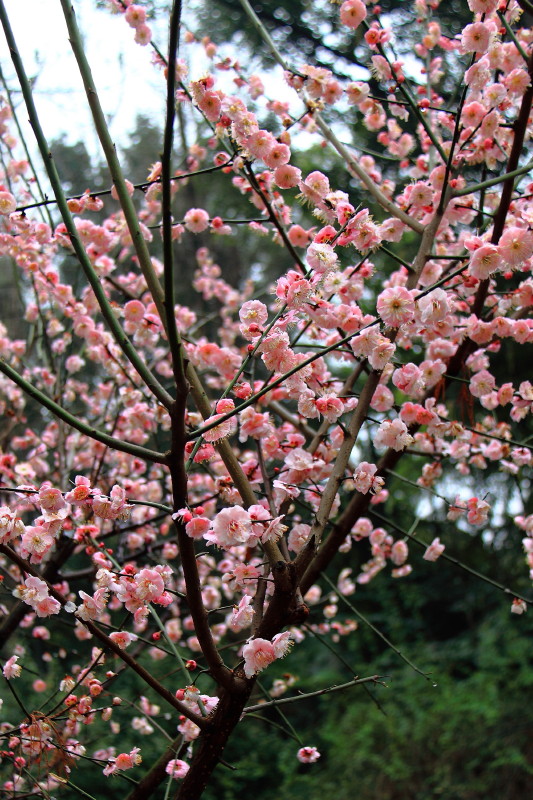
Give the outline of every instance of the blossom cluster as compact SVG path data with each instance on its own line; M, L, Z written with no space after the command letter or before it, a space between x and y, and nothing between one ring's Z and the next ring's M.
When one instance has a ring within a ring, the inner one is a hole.
M533 522L522 507L525 476L533 461L526 428L533 406L533 386L527 375L508 368L533 341L533 185L517 151L531 138L532 31L522 26L518 3L467 0L472 19L454 39L444 33L436 17L437 2L414 3L421 36L414 49L421 75L397 54L395 38L375 3L347 0L334 9L337 30L354 38L367 61L367 78L350 71L344 80L325 67L305 63L284 71L292 102L271 98L275 91L208 40L186 31L175 71L175 102L199 132L164 193L165 158L148 167L136 211L118 199L139 189L117 177L105 200L90 191L67 199L65 216L37 214L36 176L19 151L8 97L0 99L0 256L11 260L24 298L28 340L15 338L0 321L0 414L7 419L0 454L0 564L8 591L1 611L16 642L2 672L15 688L27 679L36 639L48 662L56 656L70 666L57 687L57 721L37 712L9 730L13 763L35 777L46 755L59 748L69 763L85 755L84 730L92 725L117 740L126 719L133 736L180 735L182 743L164 767L169 778L192 781L187 750L253 682L311 631L336 642L359 628L342 606L355 591L370 593L373 579L386 570L403 581L425 560L431 570L450 560L464 530L488 543L507 513L490 487L512 479L513 525L520 530L527 568L533 576ZM230 218L210 197L180 190L206 173L223 184L228 207L250 208L246 229L258 258L242 281L230 279L224 243L236 250L243 220ZM112 690L118 667L104 663L108 650L179 712L173 727L152 697L142 695L129 711ZM172 258L158 259L160 237L184 259L196 251L196 269L178 304L167 297ZM141 764L140 747L105 745L93 755L107 777ZM111 0L141 46L152 44L147 5ZM319 163L303 169L306 138L330 147L347 175ZM76 653L57 643L61 609L70 614ZM464 75L463 100L452 111L444 76ZM387 502L403 481L410 498L387 518ZM336 552L345 558L328 589L321 574ZM89 283L69 281L69 264L76 253ZM22 773L3 784L7 791L34 791ZM321 754L312 746L299 748L298 761L311 765ZM274 680L273 697L289 689L295 679L290 674ZM343 140L364 126L364 153ZM42 793L55 790L62 781L53 778L33 782ZM157 47L153 60L162 80L169 72ZM206 64L200 78L192 65L202 46ZM517 596L510 610L522 615L527 601ZM37 677L31 691L45 692L48 679ZM170 666L162 680L158 663L165 659ZM34 399L47 409L36 420ZM185 678L175 682L173 661ZM357 549L357 570L347 554Z

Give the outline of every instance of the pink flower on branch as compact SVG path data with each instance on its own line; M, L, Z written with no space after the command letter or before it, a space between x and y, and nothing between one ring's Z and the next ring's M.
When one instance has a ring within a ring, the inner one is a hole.
M501 268L502 264L502 256L499 248L491 244L485 244L474 251L470 260L469 269L469 273L480 280L484 280L489 277L495 272Z
M290 632L287 632L275 635L271 642L261 638L250 639L243 648L242 653L245 661L244 668L246 677L250 678L262 671L278 658L284 657L288 652L292 646L292 642Z
M407 426L401 419L396 419L392 421L384 421L380 426L374 437L374 444L379 447L390 447L397 451L404 449L414 442L413 438L408 432Z
M444 551L445 547L440 541L440 540L437 536L426 550L423 556L424 560L435 562Z
M519 266L533 255L533 232L526 229L511 226L504 231L500 239L498 246L498 252L504 262L512 268L515 268Z
M320 753L316 747L311 746L307 746L299 749L297 753L297 757L300 762L308 764L316 762L320 757Z
M414 318L415 310L415 299L414 292L408 290L403 287L392 287L386 289L378 296L377 303L377 309L378 313L385 324L391 327L397 327L410 321Z
M371 464L367 462L361 462L356 469L353 477L356 490L366 495L369 491L376 495L384 487L384 480L382 477L376 476L377 468L376 464Z
M53 487L49 482L45 482L40 488L38 494L38 501L41 507L43 517L46 522L51 522L57 520L64 520L70 512L70 505L66 503L60 490Z
M461 49L463 53L475 52L478 53L483 53L487 52L490 43L495 31L495 26L482 22L477 22L466 26L462 32L460 41L461 45Z
M234 418L229 418L216 425L209 430L205 431L203 438L206 442L211 443L218 441L230 435L235 430L236 422ZM225 414L234 410L235 408L234 402L230 399L219 400L216 406L216 414L206 419L204 423L206 426L214 423L221 419Z
M488 518L488 514L491 508L489 504L486 501L478 499L476 496L467 501L467 519L470 524L477 525L482 525L486 523Z
M254 609L252 605L252 598L246 595L240 599L239 605L234 607L229 620L229 626L233 632L238 632L250 626L252 622L254 613Z
M49 591L47 583L43 580L35 576L28 576L25 580L23 585L18 586L13 593L16 597L22 600L33 608L38 617L43 617L58 614L61 609L61 605L59 601L49 595Z
M9 680L20 676L22 668L22 665L18 664L19 656L13 654L5 663L2 671L5 678Z
M140 25L145 23L146 17L146 9L138 4L133 4L128 6L125 13L124 17L128 23L131 27L136 28Z
M96 591L92 597L80 589L79 594L83 602L77 607L76 616L83 620L88 620L97 619L102 613L106 607L108 597L108 593L107 589L102 587L96 590Z
M0 191L0 215L4 215L7 216L15 211L17 207L17 203L15 198L10 192L6 191Z
M252 527L252 520L249 512L239 506L234 506L231 508L222 509L215 517L211 524L211 533L205 534L205 539L210 542L224 548L230 547L250 542L250 540L257 541L253 534Z
M367 12L365 4L362 0L346 0L342 4L340 10L340 21L345 25L353 29L357 29L361 23L367 16Z
M184 223L186 228L193 233L199 233L204 231L208 228L209 220L209 216L204 209L194 208L187 211L184 217Z
M140 748L135 747L128 753L122 753L117 756L110 759L103 771L104 775L108 776L117 772L130 769L142 762L142 758L140 754Z
M136 641L139 638L136 634L125 631L114 631L109 634L109 638L117 645L122 649L127 648L131 643Z
M0 509L0 543L4 544L8 544L11 540L16 538L24 533L25 527L21 518L16 515L16 513L11 511L8 507L2 506Z
M92 505L92 509L95 515L104 519L128 519L132 506L126 503L126 497L125 490L121 487L116 485L112 487L109 498L102 495L94 497Z
M467 0L470 10L474 13L478 13L487 15L487 16L491 14L497 9L500 4L500 0Z
M177 780L184 778L189 770L189 765L184 761L180 759L171 759L168 763L165 769L166 774L173 778Z

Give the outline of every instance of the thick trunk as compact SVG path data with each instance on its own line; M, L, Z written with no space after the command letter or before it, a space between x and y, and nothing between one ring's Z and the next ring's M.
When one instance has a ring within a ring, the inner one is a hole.
M198 800L201 796L208 783L212 773L221 758L223 751L230 736L240 719L243 710L253 688L254 682L250 681L238 693L223 691L208 729L202 733L195 748L189 771L180 786L173 800Z

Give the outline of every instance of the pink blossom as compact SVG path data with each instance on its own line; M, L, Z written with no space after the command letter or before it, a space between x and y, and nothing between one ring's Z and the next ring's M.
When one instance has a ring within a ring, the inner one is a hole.
M19 656L13 655L5 663L2 671L5 678L9 680L20 676L22 668L22 666L16 663L19 659Z
M10 192L6 191L0 191L0 215L6 216L12 213L16 210L17 204L14 196Z
M491 79L490 62L488 56L483 56L468 69L465 74L464 79L465 84L475 90L481 91L485 87L488 85Z
M412 436L408 432L407 427L403 421L398 418L392 421L384 421L380 426L374 437L374 444L379 447L390 447L397 451L403 450L410 445L414 441Z
M510 71L503 79L503 83L510 97L522 96L531 84L530 76L527 70L521 68L517 68Z
M288 189L297 186L301 181L301 170L296 167L289 164L285 164L276 167L274 173L274 179L277 186L282 189Z
M133 578L121 576L115 591L119 600L124 603L127 610L134 613L144 609L150 602L158 602L161 597L164 597L164 579L161 573L162 568L147 568L141 569Z
M271 642L267 640L259 638L252 639L247 642L243 648L242 654L245 661L244 669L246 677L250 678L262 671L271 663L278 658L283 658L287 653L292 645L292 641L290 632L286 632L275 635Z
M397 327L412 320L415 312L414 293L400 286L386 288L378 297L377 302L377 310L384 323L391 327Z
M270 519L270 513L266 506L261 504L252 504L247 510L252 521L252 531L254 535L259 536L261 535L264 529L264 523Z
M299 749L297 755L298 760L302 763L313 763L317 761L320 757L320 753L316 747L311 746L307 746Z
M426 360L420 363L419 365L426 390L434 387L440 380L442 376L446 371L446 365L439 359L433 360Z
M170 776L175 779L183 779L189 770L189 765L184 761L180 759L171 759L168 763L165 769L166 774Z
M25 530L25 527L21 519L7 507L3 506L0 509L0 543L5 544L18 536L23 534Z
M477 13L489 15L495 11L500 4L499 0L467 0L469 8L473 13Z
M246 586L249 586L251 582L254 582L261 574L257 568L253 564L237 563L231 572L223 575L222 580L227 583L230 588L238 588L242 589Z
M138 639L138 637L136 634L125 631L114 631L109 634L110 639L122 649L125 649L130 644Z
M404 564L408 557L408 548L407 543L403 540L397 540L393 545L391 549L391 560L396 566L400 566Z
M204 517L198 516L194 517L186 523L185 528L187 535L193 539L200 539L207 533L211 525L210 520Z
M308 244L309 240L309 234L302 226L298 225L292 225L288 231L288 237L292 245L296 247L304 247Z
M461 47L463 53L473 52L484 53L488 50L489 45L493 28L487 24L482 22L476 22L465 27L462 32L461 37Z
M297 273L291 270L286 275L281 277L277 282L276 294L280 299L284 299L291 308L300 308L305 306L313 292L313 286L308 280L303 278Z
M243 648L242 652L245 662L244 669L246 677L250 678L262 671L272 663L276 658L274 647L270 641L260 638L255 638L248 641Z
M311 529L310 525L303 523L298 523L294 525L289 534L288 541L288 545L289 549L297 553L301 550L308 540Z
M281 515L270 520L263 531L260 536L262 543L273 541L273 542L278 541L288 528L282 522L284 515Z
M253 407L249 407L239 414L240 431L239 435L239 439L242 443L249 437L257 439L263 439L267 437L275 431L268 413L261 414L255 411Z
M454 521L464 514L467 509L466 504L457 496L454 503L450 505L447 515L447 519Z
M391 390L383 384L379 384L375 391L370 404L371 408L376 411L383 412L390 410L394 404L394 396Z
M209 443L215 442L230 435L235 428L236 424L234 418L229 418L205 432L203 435L204 440ZM203 421L205 425L210 425L223 417L227 413L234 410L235 406L231 399L224 399L217 403L215 409L217 413Z
M117 756L110 759L107 765L103 770L103 774L107 776L116 772L119 771L130 769L142 762L142 758L140 755L140 748L135 747L128 753L122 753Z
M533 233L522 228L511 226L505 230L500 239L498 246L498 250L501 257L510 267L517 267L533 255Z
M426 550L423 556L424 559L428 561L436 561L444 551L445 547L444 545L440 543L440 540L437 536L432 542Z
M146 46L151 42L152 34L151 30L149 26L145 24L138 24L135 29L135 34L134 38L136 42L142 46Z
M289 148L287 145L280 143L275 143L263 157L264 163L270 168L275 169L287 164L289 162L291 153Z
M412 396L420 395L424 388L424 382L421 370L414 363L409 363L395 370L392 376L392 383L405 394Z
M78 474L75 478L75 487L69 492L65 494L65 500L76 505L84 505L90 503L94 491L91 487L89 479Z
M482 525L486 523L490 509L490 505L486 501L473 497L467 501L467 509L468 507L467 519L470 524L477 525Z
M47 583L36 576L28 576L25 580L24 584L18 587L14 590L14 594L26 603L31 606L39 617L43 617L58 614L61 609L61 604L54 598L50 597Z
M472 377L470 381L469 388L472 395L479 398L492 392L495 386L495 378L486 370L481 370Z
M484 280L502 267L502 256L500 250L495 245L489 244L485 244L474 251L471 257L469 268L469 273L480 280Z
M60 490L53 487L49 482L45 482L40 487L38 495L38 501L41 507L44 519L48 522L65 519L68 515L70 511L70 506L65 501Z
M358 28L361 23L367 16L366 6L362 0L346 0L342 4L340 10L340 19L343 24L353 29Z
M304 197L310 202L316 204L320 202L330 191L329 179L322 173L318 171L314 171L308 175L299 187Z
M385 82L386 81L392 80L392 72L391 67L388 61L385 57L378 55L371 56L371 63L370 70L377 80ZM377 104L373 107L377 109Z
M84 359L77 355L72 355L67 358L65 362L65 368L70 375L80 370L86 363Z
M209 222L209 216L204 209L196 208L192 208L187 211L184 217L184 223L186 228L193 233L199 233L204 231L208 228Z
M380 477L376 476L377 466L364 461L359 464L354 473L354 483L356 490L363 494L367 494L370 491L375 494L381 490L384 484L384 479Z
M132 4L126 10L124 17L130 26L136 29L139 25L144 23L146 19L146 9L140 5Z
M96 590L96 591L92 597L82 590L79 590L79 594L83 602L77 607L76 614L81 620L91 620L99 617L106 607L108 596L107 588L103 587Z
M288 453L285 458L285 463L291 471L291 475L295 482L297 483L305 479L313 467L324 462L316 461L313 456L301 447L296 447Z
M316 399L316 407L319 412L328 422L333 423L344 413L344 404L339 398L333 395L325 395Z
M239 312L239 317L242 323L247 326L253 323L263 326L268 319L268 310L265 304L257 300L252 300L244 303Z
M211 527L212 533L205 534L205 539L221 547L230 547L248 542L252 536L252 521L250 515L246 510L239 506L223 509L217 514L212 522Z
M257 130L250 135L247 140L246 146L249 151L255 158L264 159L276 143L274 136L266 130Z
M238 632L251 625L254 613L254 609L252 605L252 597L244 595L241 599L238 606L234 607L228 624L233 632Z
M210 122L217 122L220 116L222 103L219 95L215 92L206 92L198 102L198 106Z
M417 299L416 303L420 317L420 321L426 325L435 323L443 320L450 311L449 302L449 298L447 294L443 289L437 288L421 298Z
M286 631L273 636L272 642L276 658L284 658L290 650L294 642L291 631Z
M230 418L216 425L203 433L203 437L206 442L211 443L216 442L227 437L232 433L235 424L233 420ZM203 421L205 425L211 425L221 419L225 415L221 414L216 414Z
M515 614L520 615L524 614L527 610L527 605L525 601L518 598L514 598L512 602L511 609L511 613Z
M324 274L336 268L338 257L333 248L328 244L312 243L307 249L306 256L309 266L314 269L316 273Z
M371 367L376 370L383 370L389 363L395 353L396 347L388 338L378 335L375 347L368 353L368 360Z

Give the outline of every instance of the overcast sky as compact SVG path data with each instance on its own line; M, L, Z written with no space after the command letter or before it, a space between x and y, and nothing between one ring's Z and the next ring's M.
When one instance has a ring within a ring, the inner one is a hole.
M98 152L98 144L90 122L90 116L77 66L71 51L66 28L59 0L5 0L15 37L27 74L36 79L34 90L36 103L47 138L51 139L64 134L71 143L83 138L91 154ZM151 64L152 50L149 46L141 47L134 42L134 32L121 17L96 9L94 0L74 0L78 23L85 37L88 58L104 110L110 123L112 135L119 142L123 141L134 126L136 116L140 113L154 114L160 119L164 108L164 85L159 72ZM17 83L1 30L0 32L2 68L10 89L16 89ZM166 25L164 20L153 26L155 41L166 51ZM20 120L26 120L25 112L21 109Z

